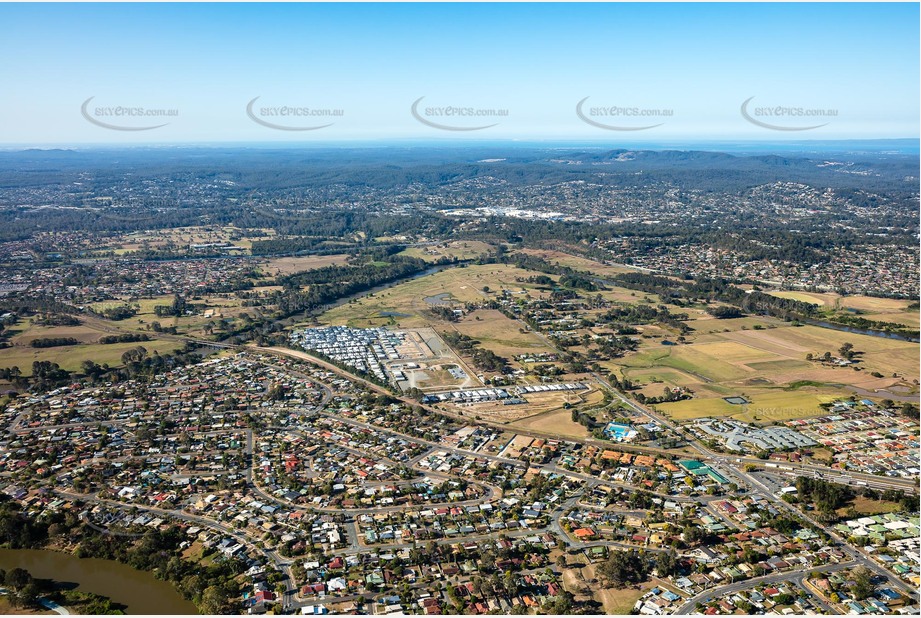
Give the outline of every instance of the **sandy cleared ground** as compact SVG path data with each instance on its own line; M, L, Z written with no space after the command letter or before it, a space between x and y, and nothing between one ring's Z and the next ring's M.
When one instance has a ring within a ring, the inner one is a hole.
M571 412L568 410L560 410L553 412L543 414L515 422L511 426L517 426L525 429L542 432L555 434L561 437L570 437L581 438L588 437L589 433L585 426L571 420Z

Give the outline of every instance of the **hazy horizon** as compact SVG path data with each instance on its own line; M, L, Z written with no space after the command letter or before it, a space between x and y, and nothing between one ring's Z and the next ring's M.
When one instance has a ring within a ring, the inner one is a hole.
M920 135L918 4L492 4L396 4L189 4L0 4L0 53L17 61L3 64L0 75L9 92L0 102L0 144L115 144L164 143L341 142L393 140L480 140L660 142L915 139Z

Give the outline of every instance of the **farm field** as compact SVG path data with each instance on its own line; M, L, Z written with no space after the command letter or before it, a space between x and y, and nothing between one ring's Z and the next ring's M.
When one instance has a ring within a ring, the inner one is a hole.
M715 329L705 332L700 329L688 337L690 343L674 346L662 346L658 341L648 341L636 352L605 366L638 384L645 396L659 396L665 386L690 388L695 395L689 400L656 404L657 409L678 421L708 416L728 416L745 421L763 423L824 414L820 405L850 395L917 399L918 386L914 380L918 365L917 344L808 326L796 327L786 324L755 330L743 320L713 320L727 325L728 333ZM836 367L804 360L808 352L819 358L826 350L834 355L846 341L863 354L859 355L861 372L849 367ZM722 399L728 396L742 396L750 403L733 406Z

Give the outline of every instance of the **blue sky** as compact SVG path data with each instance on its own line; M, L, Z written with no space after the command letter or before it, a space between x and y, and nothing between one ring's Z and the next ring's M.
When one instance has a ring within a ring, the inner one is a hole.
M34 144L413 139L651 139L833 139L919 137L919 6L915 4L822 4L462 4L293 5L203 4L0 5L0 114L0 143ZM341 110L341 117L270 116L279 107ZM441 107L507 111L507 115L483 118L434 115ZM105 108L176 109L177 115L165 118L125 117ZM253 116L287 128L334 124L316 131L284 131L263 126L247 116L246 104L257 96ZM442 126L465 128L496 124L480 131L446 131L414 119L409 107L422 96L417 115ZM576 104L587 97L582 115L619 129L661 125L647 130L617 131L592 126L576 115ZM147 131L119 131L99 126L81 115L81 105L92 96L86 112L94 120L120 127L165 126ZM745 120L739 108L749 98L748 116L777 128L823 127L801 131L777 131ZM611 107L630 108L656 117L628 115Z

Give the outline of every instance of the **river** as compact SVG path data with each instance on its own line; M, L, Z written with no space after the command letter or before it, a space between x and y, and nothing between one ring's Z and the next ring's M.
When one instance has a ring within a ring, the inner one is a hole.
M919 343L919 338L907 336L902 334L883 331L878 330L862 329L840 324L832 323L825 321L809 319L801 319L800 321L807 324L824 328L845 332L892 339L915 343Z
M17 567L25 569L38 579L51 579L57 582L71 582L78 585L77 590L98 594L109 598L114 602L125 606L125 614L198 614L195 604L183 599L176 589L169 583L156 579L152 573L141 571L115 561L89 558L81 559L70 554L47 550L18 550L0 549L0 568L8 571Z

